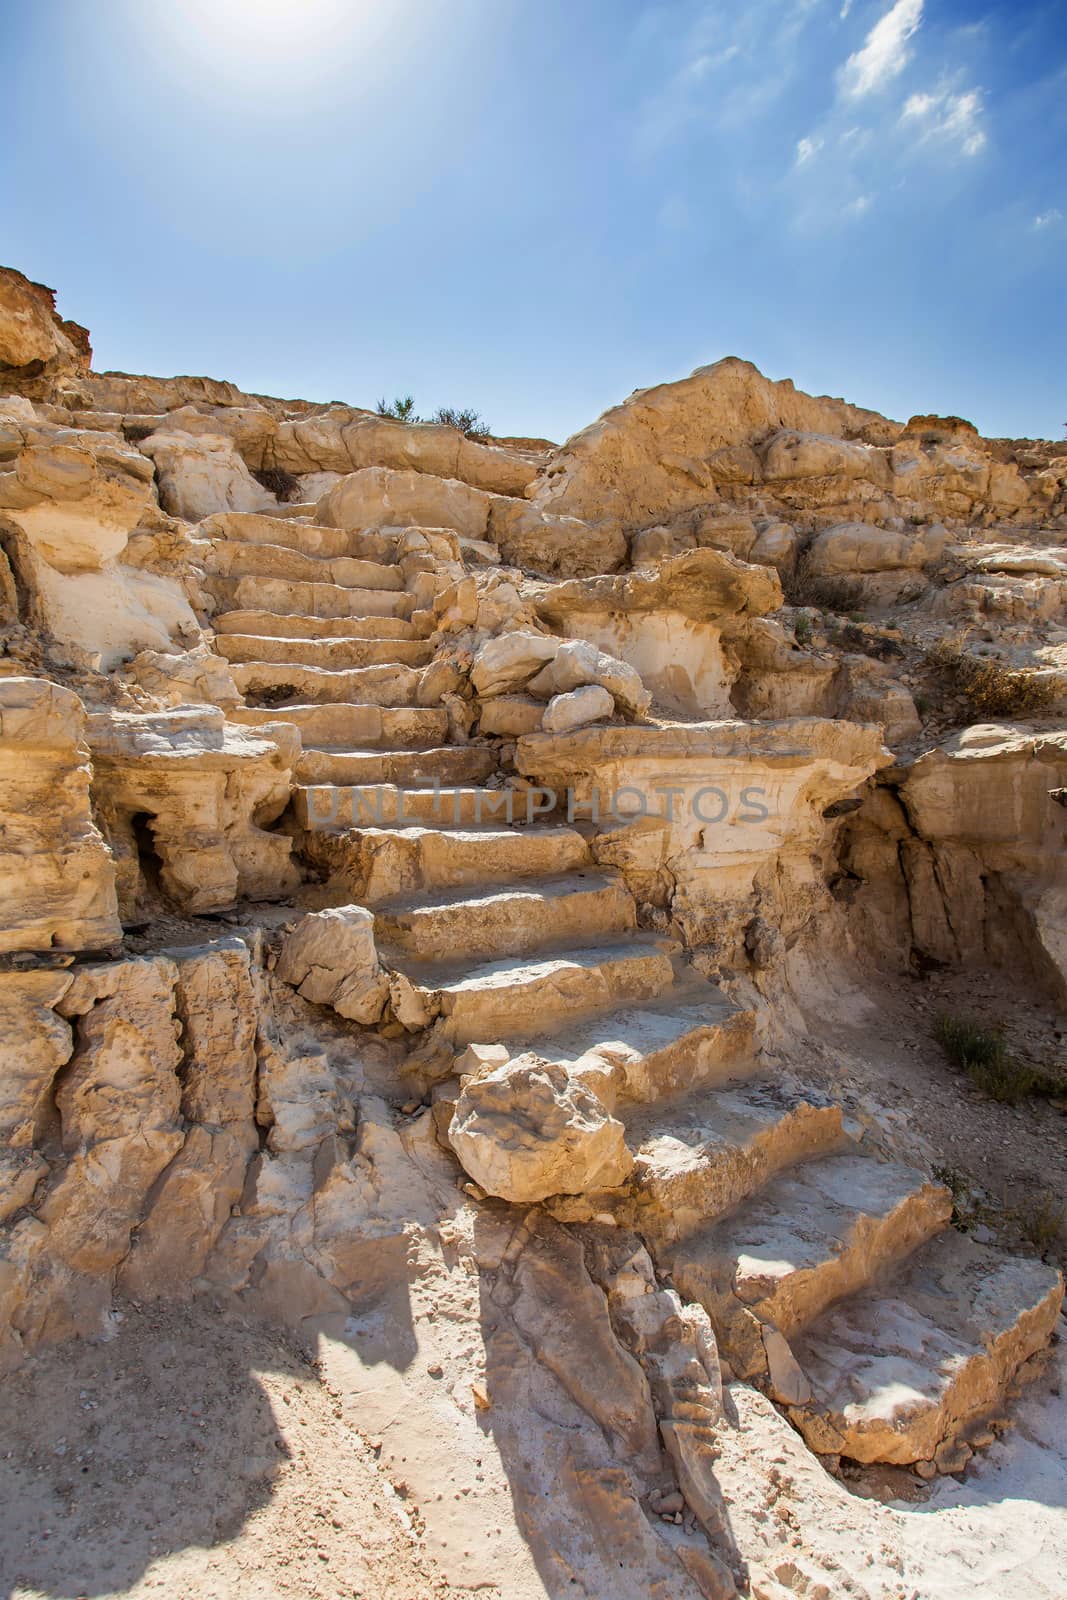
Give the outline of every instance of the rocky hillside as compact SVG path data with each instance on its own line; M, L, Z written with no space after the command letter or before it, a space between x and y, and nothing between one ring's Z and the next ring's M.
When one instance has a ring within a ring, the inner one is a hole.
M633 396L563 445L482 439L357 408L250 396L217 379L94 373L86 330L57 318L51 293L11 270L0 274L0 754L4 769L0 951L0 1369L26 1369L64 1339L108 1340L123 1307L225 1305L289 1331L329 1377L346 1417L409 1510L402 1580L432 1592L645 1597L934 1594L901 1535L861 1564L814 1526L856 1488L920 1496L935 1475L974 1472L1045 1359L1063 1298L1056 1209L994 1213L980 1184L1037 1138L1062 1175L1062 1020L1067 982L1067 442L984 440L962 419L918 415L905 424L774 381L734 358ZM772 1459L801 1461L812 1527L741 1509ZM893 1005L902 1043L887 1073L885 1030Z

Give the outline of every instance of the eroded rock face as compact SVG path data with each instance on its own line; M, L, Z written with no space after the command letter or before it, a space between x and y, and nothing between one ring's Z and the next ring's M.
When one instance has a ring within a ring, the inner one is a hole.
M99 712L89 720L96 802L118 865L120 899L131 915L144 891L144 872L156 871L165 898L182 909L200 911L230 907L239 895L254 899L284 895L299 881L290 860L291 839L265 830L288 805L291 775L299 747L298 734L288 723L253 729L227 722L219 709L188 708L151 714ZM147 829L156 863L141 860L137 828Z
M0 393L13 393L50 400L65 383L77 382L88 374L92 354L87 329L59 318L55 310L55 292L10 268L0 268Z
M850 977L873 951L914 967L1024 961L1062 996L1067 946L1061 855L1067 756L1046 724L950 731L924 653L960 620L989 629L988 644L1067 682L1067 459L1054 445L984 440L956 419L889 420L773 383L735 360L635 396L549 458L541 441L484 442L347 408L250 396L223 382L81 372L41 295L0 281L0 428L0 601L8 668L31 659L40 678L0 676L0 752L9 799L0 862L9 904L0 977L0 1366L50 1339L106 1333L113 1300L225 1290L325 1343L361 1382L390 1476L402 1479L464 1592L500 1584L676 1600L732 1594L747 1574L719 1465L738 1445L735 1413L761 1418L750 1386L723 1404L719 1355L772 1396L819 1453L957 1471L982 1420L1048 1340L1063 1292L1055 1270L958 1241L927 1142L872 1110L861 1141L826 1087L795 1081L804 964ZM748 1565L752 1593L829 1592L836 1580L783 1538L772 1578ZM443 1458L471 1490L461 1542L437 1483ZM190 919L222 910L247 936L209 940Z
M457 1102L449 1131L450 1142L466 1171L487 1193L518 1203L533 1203L553 1194L576 1194L623 1183L632 1167L632 1157L625 1146L622 1124L612 1117L593 1093L569 1075L565 1067L524 1054L498 1068L467 1081Z
M329 1005L342 1016L361 1023L374 1023L380 1016L389 997L389 982L379 963L374 938L374 918L371 912L356 905L306 915L286 940L276 970L279 978L292 984L304 998L318 1004Z
M90 768L84 708L75 694L53 683L33 678L0 678L0 773L3 779L5 814L0 853L4 925L0 932L0 951L47 949L53 946L74 950L107 947L119 938L115 867L92 817L89 792Z

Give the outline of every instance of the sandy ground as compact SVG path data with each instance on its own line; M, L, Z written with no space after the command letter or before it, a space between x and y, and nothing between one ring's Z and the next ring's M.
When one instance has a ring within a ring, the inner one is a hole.
M0 1593L15 1600L162 1595L208 1600L264 1600L281 1594L327 1600L416 1600L480 1593L510 1599L510 1584L485 1580L450 1582L431 1549L447 1530L439 1517L454 1497L439 1494L436 1537L352 1418L381 1404L354 1386L339 1392L336 1368L327 1380L280 1335L203 1299L186 1308L127 1309L113 1340L103 1345L73 1343L38 1358L6 1383L0 1442ZM859 1497L825 1474L800 1440L756 1391L733 1386L739 1427L729 1438L720 1464L737 1551L753 1574L773 1577L786 1594L869 1600L1064 1600L1067 1584L1067 1340L1061 1338L1052 1370L1029 1389L1015 1412L1017 1427L975 1462L962 1480L942 1479L923 1499L885 1504ZM458 1554L471 1530L460 1493L449 1514ZM438 1482L447 1491L460 1464L443 1453L437 1459ZM404 1420L394 1417L394 1449L403 1449ZM412 1413L411 1440L421 1437L422 1421ZM472 1333L456 1320L455 1340Z
M6 1597L197 1596L199 1600L269 1600L283 1594L318 1600L411 1600L457 1593L427 1567L407 1511L359 1434L337 1419L335 1401L310 1365L281 1337L202 1301L186 1308L126 1309L112 1341L102 1345L75 1342L49 1352L7 1380L0 1434L0 1592Z

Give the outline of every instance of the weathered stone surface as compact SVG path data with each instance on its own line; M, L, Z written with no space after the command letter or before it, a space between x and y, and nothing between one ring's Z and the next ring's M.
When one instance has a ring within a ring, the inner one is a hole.
M90 767L85 743L86 717L80 700L70 691L43 679L17 677L0 679L0 776L3 780L5 817L0 850L0 884L4 909L0 951L44 949L55 946L74 950L107 946L119 937L114 865L91 815L89 795Z
M944 551L948 538L946 530L938 526L910 532L881 528L865 523L847 523L824 530L813 542L807 557L811 574L822 577L843 577L903 570L914 571L938 559Z
M587 685L599 685L607 691L622 711L633 716L642 716L651 703L651 695L642 682L640 675L634 668L600 650L585 640L572 640L561 644L555 656L527 685L530 694L547 698Z
M153 498L151 462L118 436L93 431L58 428L25 419L12 401L0 403L0 421L11 437L0 474L0 514L17 524L48 567L67 575L98 571L124 549L129 536Z
M782 591L776 575L765 567L753 566L722 551L703 548L665 559L657 566L611 577L583 579L558 584L539 595L537 603L540 614L556 625L576 618L599 617L613 613L638 613L662 610L676 612L699 622L740 615L760 616L782 605Z
M0 972L0 1143L13 1149L29 1148L34 1142L47 1107L53 1081L73 1049L70 1028L53 1009L71 986L71 974L61 971Z
M475 658L471 671L471 685L482 698L502 695L523 688L545 663L552 661L562 642L555 636L516 631L503 634L483 645Z
M153 714L97 712L90 720L96 802L119 867L120 897L131 914L143 889L142 875L149 862L139 863L135 819L145 818L159 866L159 884L165 896L184 909L200 911L229 907L239 895L257 899L283 896L299 881L290 861L291 840L264 830L287 806L300 739L294 727L281 721L255 730L226 722L221 710L187 707Z
M373 466L348 474L317 503L316 519L327 526L356 530L378 527L416 527L449 528L470 539L485 539L492 496L455 479L438 478L430 473Z
M257 1001L253 984L250 950L242 939L231 937L200 946L190 946L166 952L177 968L176 1010L182 1029L181 1109L188 1122L219 1126L252 1118L255 1107Z
M0 268L0 393L13 392L47 400L66 383L76 383L88 373L91 357L88 331L78 324L60 319L55 310L55 292L10 268Z
M869 436L874 443L890 443L899 427L839 400L813 398L797 391L791 382L772 383L750 363L731 357L694 372L688 379L639 391L561 447L541 480L535 499L547 509L595 521L609 521L622 527L645 528L680 510L714 501L717 481L729 481L729 471L720 453L739 447L749 448L780 428L844 438Z
M525 1054L466 1083L457 1102L449 1132L450 1143L469 1174L487 1193L515 1202L535 1202L557 1193L575 1194L624 1182L632 1166L620 1123L608 1114L596 1096L569 1075L565 1067Z
M389 995L389 980L379 965L374 936L374 915L360 906L345 906L306 915L287 938L278 961L277 976L295 987L306 1000L329 1006L342 1015L360 1023L372 1023L380 1017Z
M587 724L614 716L615 704L612 695L599 685L589 685L566 693L555 695L548 703L542 721L543 730L548 734L564 734Z
M195 435L165 429L144 440L140 449L154 462L158 478L161 503L170 514L195 522L218 512L253 513L275 504L274 497L256 481L229 439L220 435Z

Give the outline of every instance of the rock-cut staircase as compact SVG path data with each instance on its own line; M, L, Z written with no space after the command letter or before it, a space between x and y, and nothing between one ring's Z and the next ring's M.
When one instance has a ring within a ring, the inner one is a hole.
M447 1048L502 1043L593 1072L624 1129L635 1167L624 1189L554 1203L558 1216L580 1220L608 1212L640 1234L681 1295L706 1307L732 1369L767 1386L817 1452L857 1459L959 1466L982 1437L1020 1368L1047 1343L1059 1312L1063 1282L1051 1268L976 1244L950 1228L950 1194L916 1170L881 1159L845 1131L839 1106L752 1074L753 1019L687 966L679 945L639 930L635 902L621 875L596 867L586 828L522 819L522 794L501 788L491 745L450 743L447 711L420 703L420 670L431 658L427 632L396 559L396 534L345 532L282 518L228 515L205 560L205 583L216 599L216 645L250 704L232 714L245 723L291 720L304 740L293 809L305 856L328 874L334 895L373 909L380 954L393 975L394 1009L407 1028L431 1028Z

